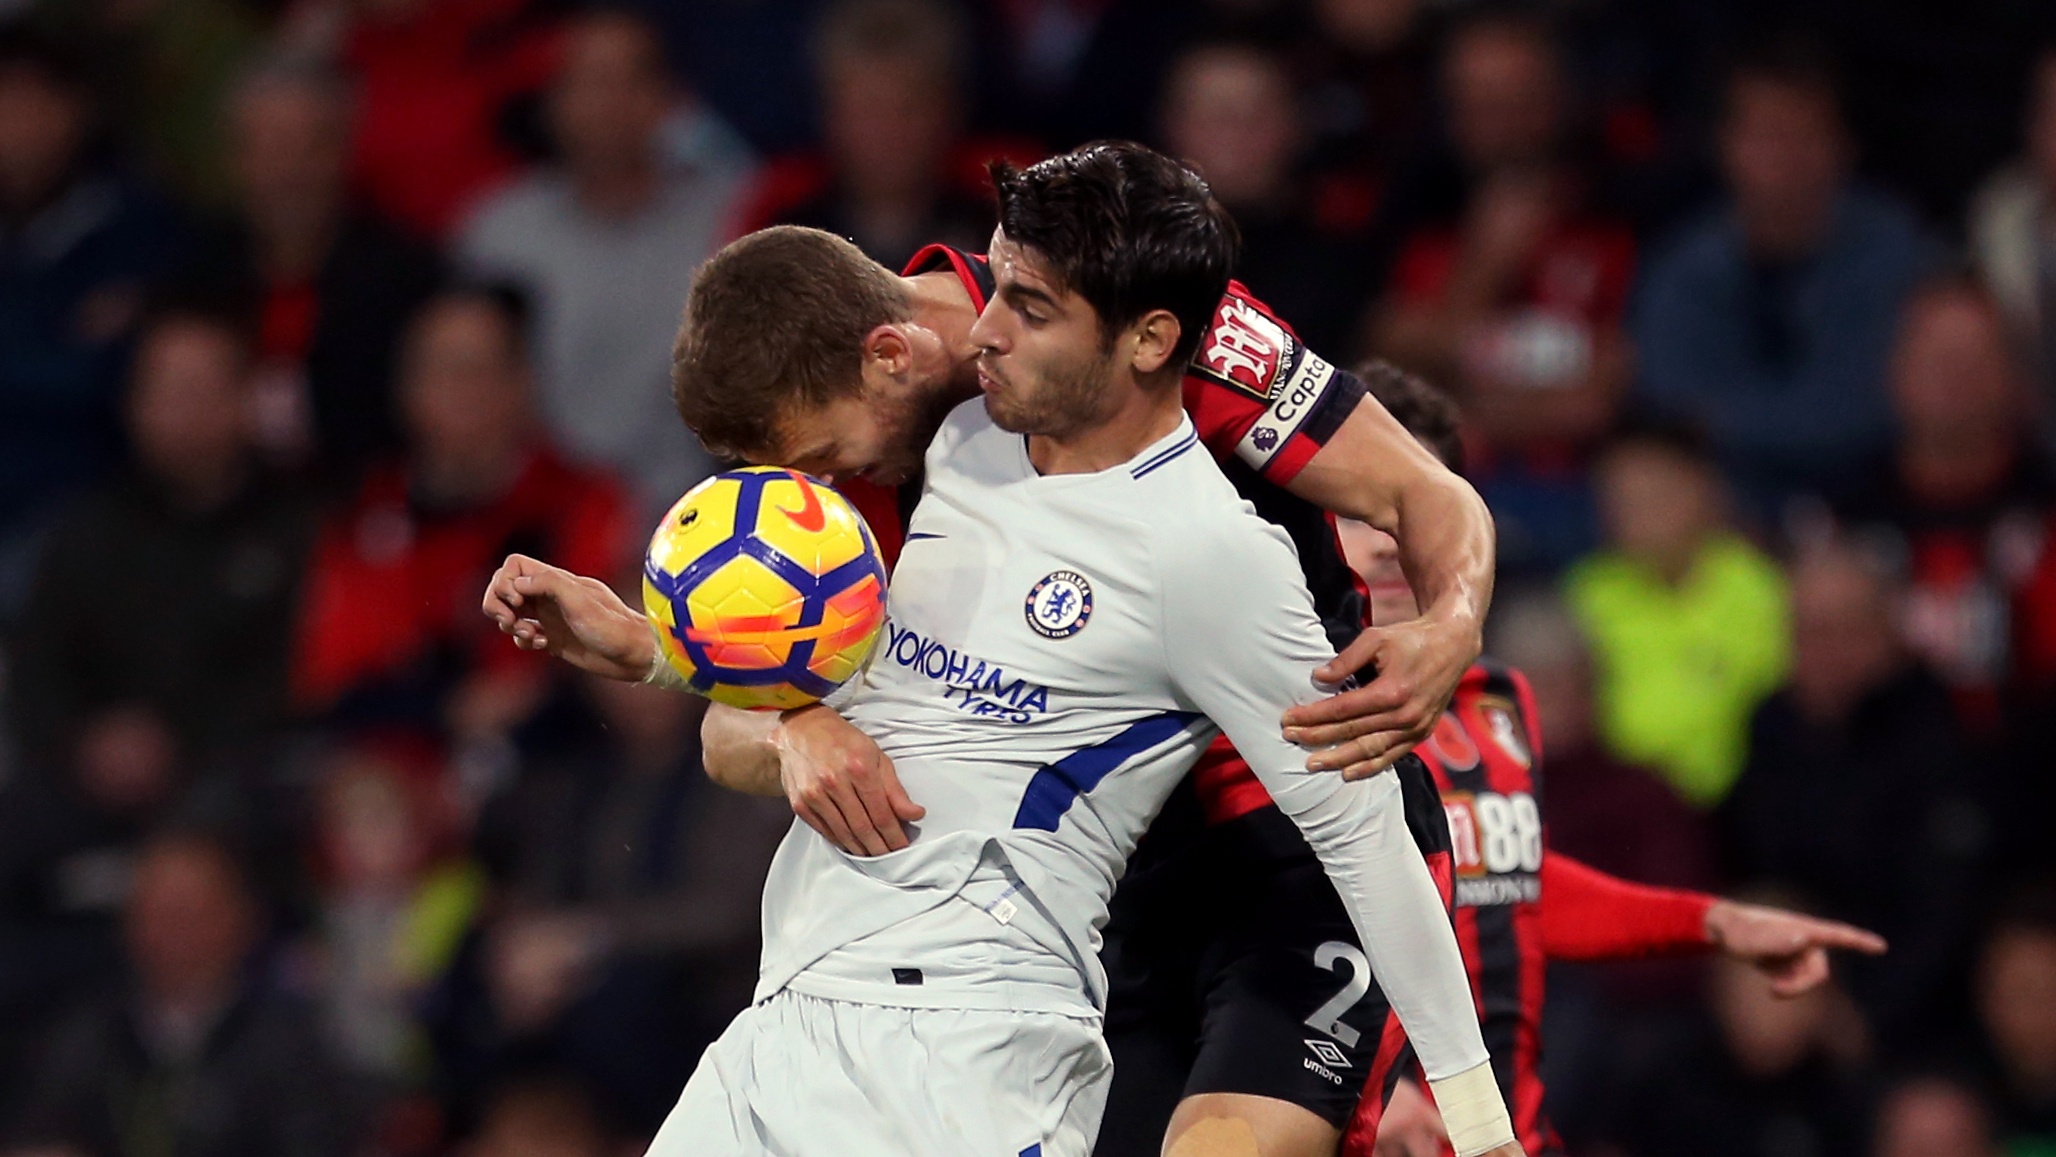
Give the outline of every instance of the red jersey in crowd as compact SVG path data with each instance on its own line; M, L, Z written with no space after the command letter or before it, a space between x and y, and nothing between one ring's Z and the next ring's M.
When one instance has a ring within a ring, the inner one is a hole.
M394 22L359 16L349 34L344 53L357 82L353 177L380 213L427 239L443 237L478 197L513 174L520 158L502 139L501 126L508 107L517 97L540 92L556 73L562 45L558 27L533 0L431 0L417 12Z
M478 593L504 556L516 550L547 558L580 574L612 576L622 572L631 539L628 504L619 485L602 475L568 464L549 449L534 449L512 484L491 503L442 511L415 501L405 469L396 465L372 471L349 506L326 522L319 535L305 581L292 672L293 698L304 707L320 710L354 689L402 675L443 648L456 650L469 671L508 671L542 666L544 656L510 647L478 612Z

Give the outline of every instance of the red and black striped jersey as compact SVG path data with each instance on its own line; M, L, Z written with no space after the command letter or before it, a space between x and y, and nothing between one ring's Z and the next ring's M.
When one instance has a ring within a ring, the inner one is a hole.
M1470 976L1495 1074L1524 1149L1537 1155L1561 1148L1542 1111L1542 1087L1538 1072L1546 963L1541 916L1544 837L1541 807L1541 745L1531 690L1519 672L1481 663L1467 671L1431 737L1416 748L1434 775L1450 827L1456 931Z
M1184 405L1199 435L1243 497L1294 540L1317 612L1334 647L1345 647L1368 623L1368 599L1360 581L1344 560L1331 515L1285 489L1361 402L1366 391L1359 380L1307 348L1290 326L1238 282L1231 282L1196 350L1182 386ZM1192 781L1210 822L1222 822L1272 804L1268 794L1225 738L1220 738L1196 765ZM919 490L918 480L893 491L857 479L839 486L870 522L890 567ZM996 288L985 256L932 244L915 253L903 275L952 271L981 311Z
M1455 924L1497 1081L1523 1146L1531 1156L1562 1151L1543 1110L1540 1033L1547 961L1620 959L1706 948L1705 916L1714 896L1623 882L1546 848L1542 804L1542 736L1526 678L1513 670L1482 662L1468 670L1430 738L1415 748L1435 778L1450 830ZM1366 1096L1345 1138L1343 1157L1372 1157L1379 1098Z

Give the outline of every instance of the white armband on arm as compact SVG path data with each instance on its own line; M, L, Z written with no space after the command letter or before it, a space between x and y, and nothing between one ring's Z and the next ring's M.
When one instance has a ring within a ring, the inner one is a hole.
M1428 1082L1451 1145L1457 1157L1474 1157L1516 1140L1515 1132L1489 1062L1448 1077Z
M663 644L662 627L653 619L647 619L652 636L653 648L653 659L649 669L641 680L643 684L674 691L691 692L687 681L667 660Z

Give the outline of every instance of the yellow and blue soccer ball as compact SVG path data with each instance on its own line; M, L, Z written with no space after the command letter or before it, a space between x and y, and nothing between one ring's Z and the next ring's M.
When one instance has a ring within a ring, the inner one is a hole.
M672 508L651 539L644 566L644 607L657 625L664 657L691 689L719 703L750 709L788 709L818 701L860 671L885 618L886 572L868 526L846 499L822 482L788 469L753 467L716 474L692 489Z

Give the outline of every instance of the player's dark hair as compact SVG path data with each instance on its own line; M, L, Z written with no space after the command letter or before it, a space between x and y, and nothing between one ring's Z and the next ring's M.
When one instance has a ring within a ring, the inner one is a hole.
M1103 343L1110 347L1116 333L1154 309L1168 310L1182 327L1172 360L1179 365L1189 359L1227 287L1240 239L1232 219L1197 174L1169 157L1130 141L1096 142L1021 169L1001 159L988 166L999 203L999 222L1008 239L1036 250L1063 288L1077 293L1097 312Z
M679 415L712 453L731 457L765 456L777 451L778 425L789 413L859 393L863 340L878 326L910 319L912 306L899 279L846 240L820 230L794 226L773 226L734 241L705 262L695 275L673 351L672 389Z
M1369 392L1407 432L1429 449L1446 467L1460 474L1465 469L1465 457L1461 431L1461 411L1453 397L1424 379L1382 359L1371 359L1359 364L1354 371Z

